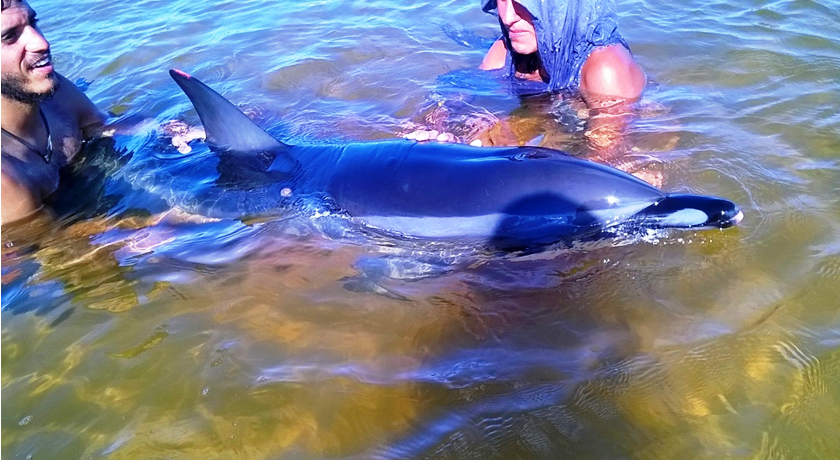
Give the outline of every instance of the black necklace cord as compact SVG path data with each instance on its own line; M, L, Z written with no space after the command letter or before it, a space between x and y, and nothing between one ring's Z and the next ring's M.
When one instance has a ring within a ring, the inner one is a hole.
M2 132L30 150L36 153L48 164L50 163L53 152L53 146L50 128L43 110L39 108L39 113L47 134L47 144L46 151L42 153L40 149L37 148L29 142L10 132L3 128L0 128Z

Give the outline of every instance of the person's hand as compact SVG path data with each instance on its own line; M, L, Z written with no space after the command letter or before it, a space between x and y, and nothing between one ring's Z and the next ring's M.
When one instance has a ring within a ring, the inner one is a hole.
M171 136L171 143L180 153L185 154L190 152L191 148L188 144L190 141L198 139L203 140L207 137L203 127L193 127L181 121L175 120L171 120L163 125L162 129L165 134Z
M638 178L648 183L657 188L661 189L664 181L664 176L662 171L645 170L637 170L630 173Z
M448 142L455 143L463 143L458 137L451 133L434 130L418 129L403 136L405 139L414 140L419 142L428 141ZM481 146L482 144L478 138L469 143L469 145L476 146Z
M633 175L657 188L662 188L664 181L664 176L662 168L664 162L653 155L640 152L626 153L622 156L613 158L607 158L593 157L588 159L601 163L606 164Z

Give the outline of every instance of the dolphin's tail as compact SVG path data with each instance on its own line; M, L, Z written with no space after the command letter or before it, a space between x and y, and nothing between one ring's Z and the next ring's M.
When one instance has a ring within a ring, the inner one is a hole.
M169 74L187 95L193 104L205 128L207 143L219 150L237 153L272 152L280 154L271 166L273 170L292 172L298 166L296 161L284 153L288 149L287 145L275 139L245 115L235 106L222 96L199 80L180 70L172 69Z
M670 195L636 214L634 221L648 228L726 228L738 224L743 218L743 214L737 205L725 199L707 196L680 194Z

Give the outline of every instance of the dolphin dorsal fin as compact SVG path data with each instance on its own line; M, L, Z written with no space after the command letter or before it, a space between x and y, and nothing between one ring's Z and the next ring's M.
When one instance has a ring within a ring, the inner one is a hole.
M193 104L205 129L207 141L213 147L234 152L270 151L287 147L283 143L275 139L256 124L229 101L199 80L180 70L170 69L169 74L187 95Z

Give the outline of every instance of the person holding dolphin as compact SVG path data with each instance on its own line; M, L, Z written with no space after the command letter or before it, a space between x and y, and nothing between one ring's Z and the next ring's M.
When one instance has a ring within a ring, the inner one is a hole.
M482 0L482 11L498 16L502 36L491 47L478 68L485 70L501 70L513 93L522 96L540 93L555 93L560 97L579 96L592 116L588 119L587 136L596 149L596 160L605 160L615 155L613 150L623 127L625 115L629 113L628 104L636 101L641 97L647 82L647 76L630 51L629 46L619 32L613 0ZM450 132L422 129L409 133L404 137L420 141L433 140L451 142L463 141L475 145L510 145L518 142L504 119L491 128L472 134L471 138L459 138Z
M143 116L139 116L110 121L75 84L54 70L50 44L39 29L37 14L25 0L2 0L2 169L0 175L2 202L0 209L0 222L7 223L20 220L33 215L52 199L59 185L59 170L74 160L86 141L99 137L134 132L148 126ZM167 133L168 125L162 128Z
M50 52L50 45L39 29L35 11L23 0L2 0L2 167L0 185L2 189L2 203L0 221L6 223L24 218L42 207L44 200L58 188L59 169L70 162L80 150L84 141L101 133L106 117L75 85L54 70Z

